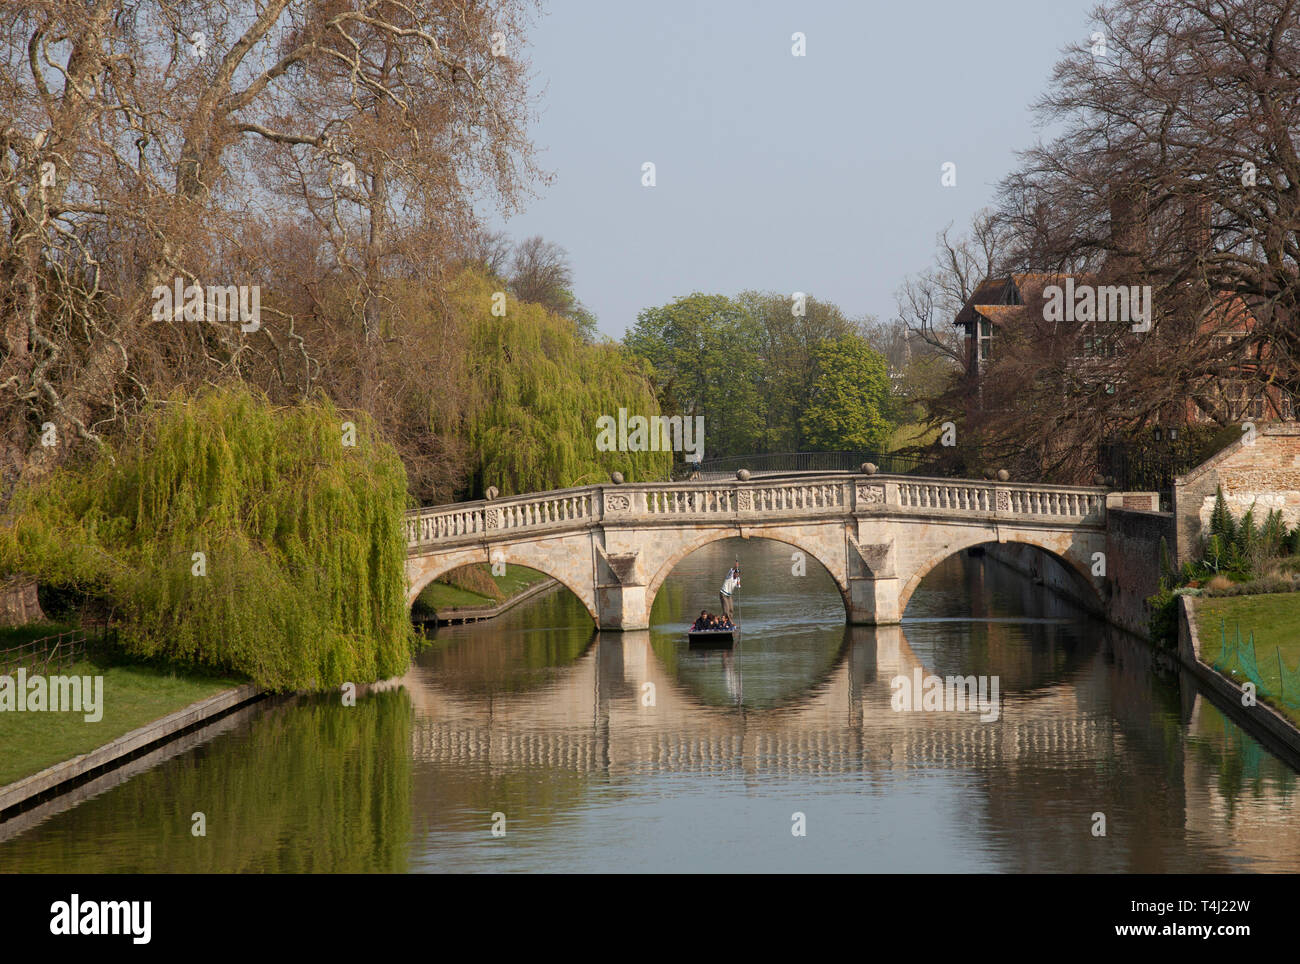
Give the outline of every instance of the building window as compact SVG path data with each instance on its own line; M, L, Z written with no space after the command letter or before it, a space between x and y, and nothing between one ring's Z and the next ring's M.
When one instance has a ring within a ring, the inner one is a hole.
M985 361L990 357L990 353L992 337L992 328L990 323L986 319L980 318L978 322L978 356L980 361Z

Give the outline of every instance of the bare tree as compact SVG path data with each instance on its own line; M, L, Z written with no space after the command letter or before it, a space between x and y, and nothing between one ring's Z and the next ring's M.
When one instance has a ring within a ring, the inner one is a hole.
M982 283L1006 269L1008 232L996 212L986 208L974 217L968 233L953 238L951 224L937 236L935 258L932 267L906 280L896 294L897 318L906 329L935 351L949 358L964 369L966 362L962 333L954 325L954 319Z
M473 223L472 198L486 192L507 210L536 173L525 133L528 105L520 59L525 0L269 0L253 5L187 0L18 0L7 5L0 36L0 303L4 320L0 360L5 478L38 469L79 439L93 440L160 386L236 373L263 355L268 371L281 368L274 355L308 351L293 320L272 303L256 331L229 324L198 324L157 309L158 294L176 282L261 286L275 274L260 240L270 224L313 220L313 257L297 261L350 275L364 342L381 331L388 279L425 270L430 237L444 237ZM40 445L45 424L54 426L55 446Z
M564 248L539 236L534 236L519 242L514 251L509 281L513 293L521 300L538 304L557 314L567 315L576 303L572 290L573 276L567 253Z
M1093 12L1104 44L1088 40L1068 47L1038 108L1044 121L1058 126L1061 135L1024 153L1022 168L1003 183L1004 214L1014 233L1016 253L1048 270L1100 271L1119 281L1153 286L1152 331L1142 336L1139 350L1127 352L1098 420L1139 425L1191 399L1208 417L1223 423L1238 417L1219 389L1225 380L1245 380L1255 392L1277 387L1300 398L1300 160L1294 134L1300 126L1300 16L1296 0L1118 0ZM1229 329L1245 334L1229 343L1221 334Z

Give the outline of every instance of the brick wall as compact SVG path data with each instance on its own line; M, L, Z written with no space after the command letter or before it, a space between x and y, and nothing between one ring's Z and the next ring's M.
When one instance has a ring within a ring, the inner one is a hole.
M1207 532L1217 486L1222 486L1226 504L1235 517L1240 517L1254 504L1258 523L1274 508L1280 510L1288 526L1300 525L1300 423L1288 422L1260 427L1251 444L1246 444L1246 436L1175 482L1174 509L1177 520L1177 559L1180 563L1198 556L1202 537Z
M1115 508L1109 508L1107 518L1106 564L1110 587L1107 616L1109 621L1139 635L1147 636L1150 614L1146 600L1158 590L1160 540L1164 538L1171 556L1174 552L1175 514Z

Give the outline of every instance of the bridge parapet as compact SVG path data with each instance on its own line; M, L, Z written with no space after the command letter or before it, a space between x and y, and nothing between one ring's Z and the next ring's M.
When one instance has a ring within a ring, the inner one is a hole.
M518 530L532 531L553 528L579 528L599 518L599 488L594 486L535 495L526 495L491 502L481 501L423 508L409 511L405 520L408 549L424 546L480 541Z
M949 480L909 480L895 483L899 509L952 512L967 516L1022 519L1026 517L1058 519L1071 524L1105 527L1106 489L1002 483L956 482Z
M822 474L803 480L790 478L716 482L644 483L593 486L493 500L410 510L405 521L408 551L414 554L434 548L513 539L520 533L574 531L598 525L643 525L764 522L858 515L938 516L987 521L1025 521L1105 529L1107 496L1102 488L917 478L912 476L866 476L848 473L838 476Z

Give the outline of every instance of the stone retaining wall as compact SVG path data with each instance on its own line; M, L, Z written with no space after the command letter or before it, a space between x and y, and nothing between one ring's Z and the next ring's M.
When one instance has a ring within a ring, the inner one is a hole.
M1220 698L1223 710L1236 722L1258 739L1272 752L1286 760L1291 766L1300 768L1300 732L1291 721L1263 702L1256 702L1254 706L1243 705L1244 688L1202 660L1200 643L1196 622L1196 598L1181 595L1178 599L1179 609L1178 652L1179 659L1207 689Z
M55 765L0 789L0 822L38 798L55 793L68 786L116 764L147 748L164 741L186 730L259 698L263 695L255 685L248 684L221 692L134 730L94 750Z

